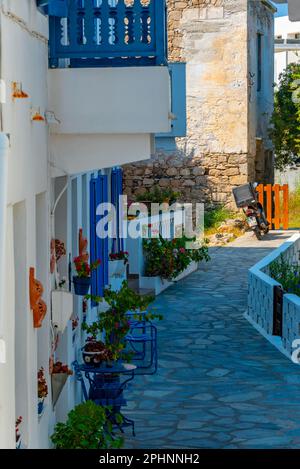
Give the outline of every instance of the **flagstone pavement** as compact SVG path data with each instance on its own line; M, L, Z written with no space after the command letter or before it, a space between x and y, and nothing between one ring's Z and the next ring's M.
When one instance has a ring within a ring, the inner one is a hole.
M243 317L247 303L247 271L250 267L289 237L293 233L273 232L260 242L253 238L252 233L248 234L226 247L211 249L211 261L195 273L172 287L156 298L155 309L164 315L164 319L159 325L159 368L156 376L136 377L133 384L126 392L129 404L124 413L136 421L136 438L132 437L128 429L125 438L127 448L280 448L300 448L300 368L287 359L253 328Z

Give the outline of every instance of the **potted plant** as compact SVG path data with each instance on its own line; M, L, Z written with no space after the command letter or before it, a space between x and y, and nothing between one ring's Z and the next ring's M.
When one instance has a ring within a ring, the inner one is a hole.
M107 348L103 342L99 340L97 340L93 337L88 337L85 345L82 349L83 360L85 364L93 366L100 366L102 363L111 361L113 357L111 353Z
M50 371L51 375L52 393L52 397L53 405L55 405L69 376L73 375L73 371L69 369L68 365L63 363L59 361L55 362L52 367Z
M112 277L122 277L125 275L126 271L126 265L128 264L128 260L129 254L127 251L121 251L117 253L111 253L109 256L109 275Z
M16 445L16 449L21 449L22 442L21 435L19 428L23 420L22 416L18 417L15 423L15 427Z
M145 256L145 271L144 275L140 277L140 287L154 290L157 295L162 291L170 286L171 282L179 280L194 271L198 268L198 263L202 260L209 261L208 249L206 243L200 246L196 245L195 240L190 240L184 236L180 238L176 238L172 240L164 239L161 235L159 238L145 239L143 243L143 248ZM187 248L194 243L193 249Z
M126 336L130 329L130 323L128 319L128 311L145 311L153 299L152 295L142 297L134 291L128 287L127 281L124 281L119 291L114 291L110 288L105 290L103 298L93 297L94 302L100 302L104 300L108 306L107 311L98 313L98 320L90 324L84 323L82 326L85 331L92 336L95 341L100 340L104 334L106 348L110 351L112 360L117 361L121 359L125 360L129 360L130 356L125 353L126 341ZM155 315L151 315L151 318L154 319ZM158 314L157 318L162 318Z
M99 267L100 263L100 260L97 260L90 265L82 256L78 256L74 258L74 262L77 275L73 277L74 290L76 295L80 296L84 296L88 294L90 288L91 282L91 272Z
M68 414L68 418L66 423L59 423L55 425L54 434L50 437L56 449L114 449L123 447L123 439L113 435L113 422L116 421L120 424L122 423L122 418L120 414L114 415L109 407L103 407L96 404L92 401L87 401L78 405Z
M38 415L40 416L42 413L44 409L44 401L45 399L48 395L48 389L47 382L45 376L44 369L45 368L41 367L38 372Z

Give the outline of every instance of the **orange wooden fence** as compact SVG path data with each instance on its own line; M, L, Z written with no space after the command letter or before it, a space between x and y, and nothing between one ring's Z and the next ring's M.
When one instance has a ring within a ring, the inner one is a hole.
M259 195L259 201L263 206L265 210L267 218L273 230L273 226L277 230L281 228L281 227L286 230L289 228L289 188L288 184L283 185L277 184L274 185L270 184L265 185L261 184L257 188Z

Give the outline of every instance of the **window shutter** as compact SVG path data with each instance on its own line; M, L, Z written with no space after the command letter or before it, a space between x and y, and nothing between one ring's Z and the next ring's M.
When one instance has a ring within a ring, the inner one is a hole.
M108 285L108 238L102 239L97 236L96 230L97 224L102 217L96 214L97 208L100 203L108 202L108 191L107 176L103 175L98 175L98 177L92 177L90 183L90 262L92 263L99 259L100 259L101 263L100 267L92 272L91 277L91 294L94 296L103 296L105 286Z

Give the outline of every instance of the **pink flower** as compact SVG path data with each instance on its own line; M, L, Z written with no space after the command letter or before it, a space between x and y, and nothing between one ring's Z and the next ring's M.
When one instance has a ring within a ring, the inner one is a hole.
M185 248L181 248L179 249L180 253L185 253L186 252Z

